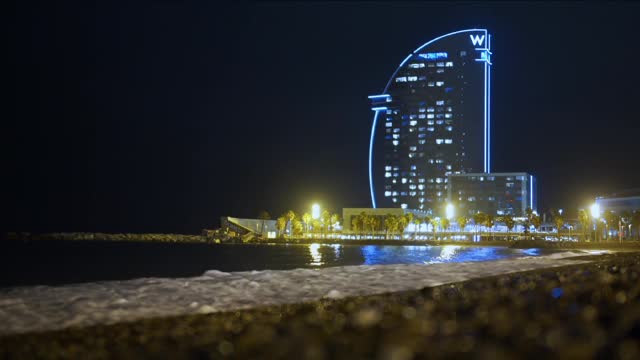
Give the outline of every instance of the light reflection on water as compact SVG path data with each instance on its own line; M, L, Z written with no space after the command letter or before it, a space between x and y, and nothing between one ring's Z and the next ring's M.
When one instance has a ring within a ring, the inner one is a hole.
M518 257L546 255L541 249L530 249L524 250L501 247L474 247L453 245L437 246L400 246L356 245L322 244L314 243L309 246L310 266L352 265L363 264L369 265L384 264L429 264L455 262L468 262L487 261Z

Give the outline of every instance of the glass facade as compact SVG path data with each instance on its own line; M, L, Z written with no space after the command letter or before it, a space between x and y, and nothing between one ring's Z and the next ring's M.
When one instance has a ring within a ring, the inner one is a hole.
M470 217L477 212L483 212L494 216L509 215L516 217L524 217L526 208L537 209L536 178L526 173L468 173L466 174L454 174L449 176L448 201L455 206L457 215Z
M422 210L430 214L437 214L446 201L449 187L447 175L490 171L490 69L491 65L490 36L485 29L468 29L444 35L419 47L404 60L390 78L382 94L369 96L374 114L370 145L369 174L373 207L397 207Z

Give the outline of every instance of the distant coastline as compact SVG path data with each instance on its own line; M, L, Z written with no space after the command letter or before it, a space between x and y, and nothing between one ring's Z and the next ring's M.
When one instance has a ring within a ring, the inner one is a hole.
M204 235L176 234L148 233L104 233L66 232L35 234L24 232L10 232L5 234L7 241L45 241L49 240L80 241L106 241L180 243L236 244L268 245L273 244L298 244L302 245L319 244L364 245L395 246L419 246L424 245L437 246L448 245L471 246L500 246L523 249L532 248L561 249L640 249L640 241L625 241L621 242L615 241L589 242L530 240L491 240L489 235L483 235L481 241L445 240L373 239L344 239L322 238L282 238L244 242L239 239L227 241Z

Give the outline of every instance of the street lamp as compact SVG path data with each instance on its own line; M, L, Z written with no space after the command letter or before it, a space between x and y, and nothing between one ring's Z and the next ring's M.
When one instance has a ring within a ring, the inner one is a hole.
M312 214L311 214L313 219L320 219L321 209L319 204L313 204L312 207Z
M597 219L601 218L600 217L600 207L597 203L593 203L590 208L590 210L592 218Z
M454 218L455 214L455 210L453 204L449 203L446 206L445 210L446 218L450 220L451 220Z

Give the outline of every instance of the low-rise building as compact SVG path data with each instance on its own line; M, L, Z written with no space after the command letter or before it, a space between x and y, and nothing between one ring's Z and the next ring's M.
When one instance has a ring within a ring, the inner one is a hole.
M620 215L626 212L631 213L637 210L640 210L640 189L628 189L604 196L600 196L596 198L596 202L599 206L601 211L605 211L609 210L619 215Z
M496 216L505 215L511 215L515 217L525 216L527 207L536 210L537 202L536 179L532 175L522 172L512 173L478 173L452 174L448 176L448 201L455 206L457 216L471 216L476 213L481 212Z

